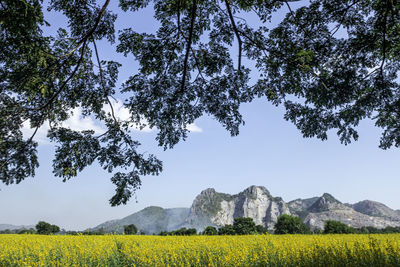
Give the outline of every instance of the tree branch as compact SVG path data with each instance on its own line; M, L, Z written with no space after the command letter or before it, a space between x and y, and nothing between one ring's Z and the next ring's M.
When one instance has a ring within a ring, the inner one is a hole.
M100 74L100 78L104 94L105 97L110 107L111 111L111 112L114 122L118 129L120 129L120 127L117 118L116 120L114 109L112 104L108 96L105 84L104 82L103 73L101 62L99 56L97 47L94 39L93 38L93 43L97 60L99 67Z
M180 24L180 19L181 21L180 16L180 7L181 9L180 4L180 0L178 0L178 4L177 17L177 29L178 27L177 39L179 42L179 35L181 27Z
M199 59L198 59L194 50L192 46L191 49L190 47L194 60L195 58L195 64L201 77L204 79L202 80L207 80L204 77L200 68ZM178 34L180 31L180 33L186 41L188 40L184 33L178 28Z
M79 68L83 60L86 46L86 40L83 44L82 48L81 55L72 73L71 74L60 87L53 95L44 105L40 107L35 109L37 111L44 109L50 105L54 100L63 90L67 84L73 77Z
M131 141L127 138L126 133L122 130L118 121L115 115L115 112L112 104L107 93L106 87L104 82L103 73L101 62L99 56L98 50L94 39L93 38L93 42L95 50L96 57L99 67L100 74L100 78L103 89L105 96L106 99L109 105L111 110L111 114L114 121L115 126L117 129L122 135L122 136L126 143L127 144L132 148L134 148ZM106 134L108 131L105 133Z
M341 19L336 27L332 31L330 36L333 37L340 28L340 27L343 23L345 19L345 17L350 9L352 7L360 1L358 0L355 1L344 9L342 12L344 12L344 13Z
M382 56L383 54L382 62L380 68L380 75L383 80L383 69L386 59L386 43L387 25L387 18L389 10L388 4L389 5L388 1L386 1L386 8L383 21L384 24L382 36L383 40L382 47Z
M238 40L239 51L238 60L238 71L240 74L241 67L242 49L242 41L234 19L233 15L231 11L230 5L228 1L229 0L225 0L225 4L228 12L232 27Z
M186 77L188 65L188 61L191 47L193 36L194 25L195 21L197 5L197 0L193 0L192 12L191 17L191 22L189 31L189 35L187 45L185 57L184 62L183 73L182 77L181 88L180 92L183 94L184 90Z
M54 94L44 105L40 107L35 109L37 111L44 109L52 103L55 99L62 91L66 85L73 77L77 71L83 61L85 48L88 38L93 34L100 22L102 17L104 14L107 7L110 2L110 0L106 0L97 18L96 19L95 24L85 35L79 42L77 46L68 53L66 55L59 57L62 58L66 56L69 56L74 52L81 46L82 46L82 50L80 58L77 64L72 73L68 78L62 85Z
M100 21L106 10L108 5L110 2L110 0L106 0L97 18L96 19L95 24L84 36L78 43L75 48L74 48L66 54L60 57L61 58L68 56L76 51L82 44L86 43L86 42L91 35L93 34L97 27L100 22Z
M247 39L253 44L260 49L261 49L265 57L266 55L267 57L266 53L267 49L260 43L253 39L243 31L242 30L237 28L238 32ZM217 7L221 12L221 13L225 14L225 11L218 6ZM253 11L259 16L260 16L257 12Z

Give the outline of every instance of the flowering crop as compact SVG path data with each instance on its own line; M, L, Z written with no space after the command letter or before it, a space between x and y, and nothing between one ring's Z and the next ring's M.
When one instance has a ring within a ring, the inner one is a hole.
M222 236L118 236L114 235L96 236L50 236L28 235L0 235L0 266L400 266L400 234L389 234L385 235L280 235Z

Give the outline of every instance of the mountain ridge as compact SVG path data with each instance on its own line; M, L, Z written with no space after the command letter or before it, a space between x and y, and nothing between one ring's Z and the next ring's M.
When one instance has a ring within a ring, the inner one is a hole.
M5 224L0 224L0 231L9 230L13 231L16 230L30 229L31 228L35 229L35 225L21 225Z
M273 197L265 187L253 185L234 195L218 192L212 188L208 188L202 191L195 198L190 208L164 209L160 207L151 206L118 220L114 220L103 223L89 230L95 231L101 228L107 231L113 230L121 233L124 225L133 223L143 232L148 234L175 230L182 227L195 228L199 231L210 225L218 227L233 223L233 219L237 217L251 217L257 225L262 225L268 229L272 230L279 216L283 214L298 216L312 229L322 229L326 220L338 220L353 227L372 226L378 228L383 228L387 226L400 226L400 212L376 201L366 200L351 204L344 204L328 193L324 193L322 196L303 199L297 199L287 202L280 197Z

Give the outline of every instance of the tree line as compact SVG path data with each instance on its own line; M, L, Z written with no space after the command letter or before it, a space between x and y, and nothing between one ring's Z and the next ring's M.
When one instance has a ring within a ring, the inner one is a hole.
M172 231L162 231L157 235L166 236L170 235L177 236L206 235L240 235L271 234L379 234L400 233L400 227L396 227L388 226L384 228L378 228L370 226L366 226L359 228L355 228L339 221L331 220L325 221L324 230L318 229L311 230L299 217L288 215L281 215L278 219L272 231L261 225L256 225L252 218L244 217L234 218L233 224L228 224L218 228L213 226L207 226L203 231L199 232L194 228L182 228ZM10 230L8 229L0 231L0 234L32 234L49 235L53 234L68 235L93 235L120 234L107 232L102 228L95 231L70 231L60 230L60 227L43 221L39 221L35 228ZM124 225L124 234L129 235L144 234L144 232L139 231L135 224Z

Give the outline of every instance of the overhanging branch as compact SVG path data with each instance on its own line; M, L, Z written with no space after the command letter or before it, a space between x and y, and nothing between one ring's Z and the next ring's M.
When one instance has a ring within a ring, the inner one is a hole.
M89 36L90 38L97 28L106 10L108 5L110 2L110 0L106 0L99 14L96 19L94 26L90 29L78 43L78 45L68 53L65 55L60 57L60 59L66 56L69 56L82 46L82 50L80 58L76 66L71 74L68 78L62 85L54 94L44 105L40 107L35 109L37 111L44 109L49 106L62 91L65 87L67 83L71 80L79 68L83 60L84 56L85 49Z
M225 0L225 4L228 12L232 27L234 31L238 41L239 50L238 61L238 71L240 74L241 67L242 49L242 41L237 27L232 13L231 10L228 0Z
M182 95L183 94L185 85L186 75L187 75L188 61L192 43L194 26L196 14L197 6L197 0L193 0L192 10L191 15L191 22L189 31L189 35L187 43L186 52L184 62L183 72L182 76L181 87L180 91Z

